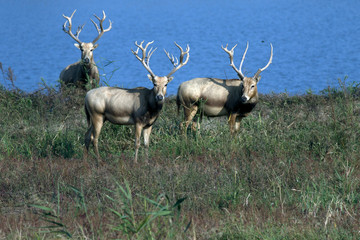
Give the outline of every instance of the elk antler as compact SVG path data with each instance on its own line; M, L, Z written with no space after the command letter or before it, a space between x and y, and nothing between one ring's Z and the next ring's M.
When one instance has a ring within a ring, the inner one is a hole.
M185 53L182 48L175 42L174 42L176 46L180 49L180 56L179 60L175 57L175 59L173 55L170 56L169 52L166 52L165 48L164 50L169 59L173 65L174 67L171 71L167 76L168 78L178 70L185 65L186 65L189 59L189 54L190 48L188 44ZM187 54L187 56L185 62L183 62L185 54ZM175 61L176 59L176 63ZM180 62L178 61L180 60Z
M243 80L245 76L244 75L241 70L245 57L246 54L248 49L248 43L247 41L247 46L243 55L240 65L239 69L236 68L233 61L234 50L237 45L237 44L230 50L227 49L228 43L225 47L225 49L222 45L222 49L229 54L230 61L230 65L237 73L240 79Z
M270 42L271 49L271 53L270 58L266 66L258 70L254 76L254 78L257 78L261 72L268 68L268 66L272 63L273 53L273 47L271 43Z
M78 28L75 35L73 34L71 30L72 28L72 18L76 10L74 10L74 11L69 18L67 15L66 17L63 13L63 17L68 20L64 23L63 27L63 31L68 34L77 42L81 45L82 42L80 41L78 37L80 33L84 26L84 23L83 25L78 27ZM69 23L68 30L66 30L66 26L67 22Z
M98 25L91 19L90 19L94 25L98 32L98 36L91 42L94 44L101 38L104 33L110 31L112 27L112 23L109 19L109 26L108 28L104 30L103 25L103 21L105 20L106 16L104 10L103 12L103 18L101 19L96 15L94 13L95 18L97 18L100 24L99 23L100 27L99 29Z
M139 45L136 40L135 45L138 47L136 51L135 51L131 49L132 52L135 56L143 65L153 78L155 78L155 75L152 71L149 65L149 63L151 56L154 52L157 49L152 49L152 47L146 56L146 51L149 45L153 43L155 41L148 42L144 48L142 45L144 42L143 40ZM138 50L141 49L142 53L142 57L141 59L138 55Z

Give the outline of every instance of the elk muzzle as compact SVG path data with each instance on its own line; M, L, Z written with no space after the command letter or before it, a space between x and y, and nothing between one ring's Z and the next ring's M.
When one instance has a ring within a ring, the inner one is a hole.
M83 59L83 63L88 64L90 63L90 59L87 57Z
M242 95L240 99L242 103L245 103L249 101L250 99L251 98L245 95Z
M155 96L157 102L163 102L165 98L164 95L160 94L157 94L156 97Z

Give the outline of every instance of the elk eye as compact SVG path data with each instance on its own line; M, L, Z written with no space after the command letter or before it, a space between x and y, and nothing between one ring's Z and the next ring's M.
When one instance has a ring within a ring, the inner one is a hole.
M165 86L166 88L168 84L165 84Z
M251 88L254 88L255 86L256 85L252 85Z
M157 85L158 84L154 83L154 86L157 87Z

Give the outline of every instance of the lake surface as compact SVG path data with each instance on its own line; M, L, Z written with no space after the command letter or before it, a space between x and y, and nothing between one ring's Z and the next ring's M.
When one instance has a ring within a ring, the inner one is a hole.
M85 42L90 42L96 37L97 33L90 20L94 13L101 17L102 9L113 23L113 28L98 41L99 46L94 52L94 57L100 68L102 84L130 88L141 86L151 88L152 84L147 77L147 71L131 52L135 48L134 41L154 41L153 46L158 48L151 58L151 68L156 75L167 75L173 67L164 53L164 48L175 56L180 54L173 42L175 41L185 48L188 43L190 47L190 59L187 65L174 74L174 80L168 85L168 94L174 95L181 82L197 77L234 78L238 76L229 65L229 57L220 47L229 43L229 48L236 44L234 62L238 67L248 40L249 47L243 67L243 72L248 76L253 76L258 69L265 66L270 57L270 42L274 47L273 63L263 72L258 87L260 93L282 92L286 91L292 94L302 94L310 89L315 93L330 86L338 87L338 78L348 77L347 82L359 81L360 71L360 0L304 0L300 1L282 0L239 0L235 1L195 0L168 1L162 0L115 0L97 1L81 0L75 1L19 0L1 1L0 18L0 60L4 67L11 67L14 71L16 78L15 86L30 92L38 89L42 77L48 85L56 86L60 73L67 65L80 60L80 51L72 45L76 42L61 30L65 20L61 14L70 16L74 9L78 9L73 18L74 31L79 24L86 24L79 38ZM107 19L104 25L108 26Z

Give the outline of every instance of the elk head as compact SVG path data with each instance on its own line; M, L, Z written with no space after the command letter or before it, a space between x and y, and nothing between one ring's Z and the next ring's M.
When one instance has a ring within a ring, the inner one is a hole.
M76 10L74 10L74 11L70 17L63 15L64 18L68 20L63 24L63 31L68 34L78 43L73 44L77 47L77 48L81 50L81 58L82 62L86 65L89 65L92 61L93 63L93 50L95 50L98 46L98 44L95 44L101 37L104 33L111 30L112 26L112 23L109 19L109 27L106 29L103 28L103 23L106 17L104 10L103 13L103 17L102 19L97 16L94 14L95 18L97 18L100 24L100 28L91 18L91 20L95 27L98 33L98 35L92 42L88 43L83 42L79 40L79 35L82 30L84 26L84 24L78 27L77 31L76 31L75 35L71 32L72 26L72 18ZM68 22L68 29L66 29L66 26Z
M154 74L150 68L149 63L150 59L156 48L154 49L151 48L147 55L146 53L147 47L155 41L147 43L143 48L143 40L139 45L136 41L135 44L137 47L136 51L132 50L132 52L135 56L143 65L149 73L148 77L153 84L153 89L155 96L155 100L160 103L164 103L166 93L167 85L169 82L173 80L172 74L173 74L187 63L189 59L189 53L190 49L188 44L185 53L183 50L175 41L175 45L180 49L180 61L172 55L165 51L166 54L174 67L168 75L160 77ZM140 48L142 52L142 57L140 58L138 54ZM184 59L184 55L187 55L185 62Z
M266 66L262 68L259 69L253 77L247 77L243 74L241 69L248 49L248 42L241 61L239 69L236 68L233 61L234 50L237 45L236 45L230 50L227 49L228 44L227 46L226 44L225 49L222 45L222 49L229 54L230 60L230 66L235 70L239 77L239 80L242 81L242 91L240 100L244 103L248 103L247 102L258 94L257 89L257 84L261 78L260 74L263 71L272 63L273 51L273 47L271 43L270 42L271 49L271 53L270 58Z

